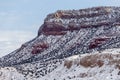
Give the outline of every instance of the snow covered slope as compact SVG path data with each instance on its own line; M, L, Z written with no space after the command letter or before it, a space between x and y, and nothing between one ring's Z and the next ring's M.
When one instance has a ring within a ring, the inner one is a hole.
M111 54L107 52L105 53L89 54L77 55L70 57L66 59L65 60L62 65L61 65L55 70L49 74L40 79L37 80L120 80L120 53L118 54L111 53L113 54ZM113 49L112 51L114 51Z
M48 74L42 77L34 77L30 75L32 75L35 73L28 74L27 76L23 74L22 74L15 69L13 68L1 68L0 71L0 80L120 80L120 49L109 49L111 50L107 50L100 53L96 52L91 54L86 54L76 55L66 58L60 62L62 63L60 64L56 64L58 67L54 70ZM54 65L52 64L47 68L50 68ZM112 51L110 54L109 51Z
M16 69L12 67L4 67L6 68L1 68L0 71L0 80L25 80L25 78L22 74L18 73Z
M88 53L92 53L97 52L95 51L101 52L108 49L119 48L120 48L120 7L94 7L92 8L83 9L77 10L59 10L56 12L48 15L45 19L43 24L38 31L38 36L36 37L32 40L23 44L20 48L5 56L1 58L0 59L0 67L12 67L16 68L18 72L26 76L24 77L30 76L36 78L40 78L52 72L58 68L63 62L64 58L70 57L70 56Z

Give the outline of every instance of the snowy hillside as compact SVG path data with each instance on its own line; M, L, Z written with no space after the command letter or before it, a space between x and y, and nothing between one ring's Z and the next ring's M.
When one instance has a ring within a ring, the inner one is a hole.
M109 49L111 50L107 50L100 53L96 52L91 54L87 54L75 55L67 58L63 60L61 64L57 64L58 67L54 70L48 74L40 78L38 78L40 77L36 78L29 76L33 74L28 74L30 75L26 76L18 72L16 69L12 68L1 68L0 71L0 80L120 80L120 49ZM51 66L53 65L52 63ZM110 52L111 51L113 52ZM50 66L49 67L50 69Z
M77 10L59 10L54 13L48 14L44 21L43 25L41 25L38 31L38 35L33 39L28 42L24 43L20 48L5 56L1 58L0 59L0 67L2 70L6 67L10 67L15 68L15 72L21 74L19 75L24 75L24 78L28 78L27 80L33 79L34 78L38 78L38 80L49 80L54 78L61 79L66 78L64 79L73 78L77 80L78 77L82 79L81 77L84 77L84 79L97 79L95 80L103 79L103 74L105 79L109 78L108 79L112 77L116 75L113 80L119 80L119 78L117 75L119 72L119 58L119 54L115 54L120 52L120 7L94 7L92 8L83 9ZM5 71L10 71L8 70L5 69ZM76 74L72 76L71 77L72 74ZM113 76L109 77L109 75ZM73 56L76 55L78 56ZM6 75L8 74L3 74Z
M116 50L111 50L105 51L101 53L94 52L96 53L92 54L87 54L77 55L70 57L66 59L65 60L62 65L61 65L55 70L41 79L39 80L120 80L120 50L118 50L114 49ZM112 54L110 53L109 52L109 51L113 51Z
M4 68L1 68L0 71L0 80L25 80L25 78L22 74L18 73L16 69L12 67L8 67Z

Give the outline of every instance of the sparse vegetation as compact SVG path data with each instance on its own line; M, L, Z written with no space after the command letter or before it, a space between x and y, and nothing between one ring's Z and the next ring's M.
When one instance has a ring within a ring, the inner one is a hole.
M78 65L79 67L79 65L83 66L87 68L87 67L91 67L92 68L98 66L98 67L102 67L104 65L115 65L116 68L120 69L120 64L119 66L120 62L120 58L119 60L120 54L91 54L93 55L88 55L83 57L77 62L69 61L65 61L64 66L66 66L68 69L71 68L72 64L74 63Z
M81 73L80 72L79 77L83 78L88 76L88 74L86 73Z
M66 66L68 69L71 68L71 67L73 63L73 61L65 61L64 66Z
M84 66L85 67L93 67L97 66L102 67L104 64L109 65L114 65L118 68L120 69L119 63L120 65L120 59L118 59L120 56L120 54L92 54L94 55L89 55L84 57L80 59L80 65ZM108 61L106 64L105 61Z

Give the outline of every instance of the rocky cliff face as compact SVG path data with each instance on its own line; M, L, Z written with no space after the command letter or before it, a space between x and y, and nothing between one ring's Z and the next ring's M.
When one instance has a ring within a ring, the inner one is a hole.
M17 70L25 75L29 74L33 74L30 76L39 77L43 76L51 72L57 68L57 64L61 64L61 60L62 60L67 57L74 55L86 53L90 53L96 51L101 51L106 49L119 48L120 48L120 8L118 7L95 7L93 8L84 9L76 10L60 10L54 13L48 15L43 24L40 28L38 32L38 36L32 40L24 44L20 48L9 54L0 59L0 66L4 67L9 66L15 67Z

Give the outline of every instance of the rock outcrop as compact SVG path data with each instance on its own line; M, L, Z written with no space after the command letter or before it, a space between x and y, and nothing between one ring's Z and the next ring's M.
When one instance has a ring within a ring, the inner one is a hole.
M120 48L120 8L118 7L95 7L93 8L84 9L76 10L60 10L54 13L48 15L43 24L40 28L38 32L38 36L32 40L24 44L20 48L9 54L0 59L0 66L3 67L10 66L14 67L22 73L26 75L26 71L27 73L28 74L33 73L35 77L40 77L51 72L58 67L57 66L56 64L61 64L61 60L65 58L70 56L75 55L86 53L90 53L96 51L101 51L106 49L119 48ZM49 67L52 63L52 66L48 68Z

